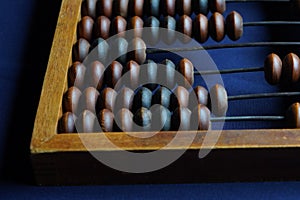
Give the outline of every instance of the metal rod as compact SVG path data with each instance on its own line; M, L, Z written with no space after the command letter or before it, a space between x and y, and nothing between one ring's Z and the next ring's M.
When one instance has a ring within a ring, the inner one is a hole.
M236 68L230 69L216 70L212 70L198 71L194 71L194 75L203 75L220 74L237 73L249 72L264 71L264 67L253 67L249 68Z
M258 21L256 22L245 22L244 21L243 26L259 26L274 25L300 25L300 22L298 21Z
M300 92L278 92L276 93L266 93L250 94L242 95L228 96L228 100L233 100L250 99L263 98L280 97L285 97L300 96Z
M286 118L283 116L230 116L226 117L226 116L224 117L211 117L211 122L228 121L263 121L261 120L268 121L272 121L283 120Z

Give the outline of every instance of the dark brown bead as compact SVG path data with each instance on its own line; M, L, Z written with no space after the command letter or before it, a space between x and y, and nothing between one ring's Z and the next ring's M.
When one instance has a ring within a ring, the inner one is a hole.
M163 0L163 3L162 10L165 16L174 16L176 13L176 9L175 11L176 5L176 0Z
M195 119L197 120L197 124L198 130L209 130L210 128L210 123L211 125L210 118L210 112L208 108L204 105L199 104L194 108L193 113L193 119Z
M173 44L176 39L177 34L176 33L176 21L173 17L169 16L165 16L167 17L164 17L162 25L163 29L164 28L168 30L162 32L162 37L163 41L167 44Z
M103 132L111 132L113 131L114 123L114 115L111 111L107 109L104 109L100 111L98 115L98 120L100 125Z
M175 84L175 79L176 67L174 63L171 60L167 59L166 59L161 62L160 66L157 67L161 68L158 70L160 70L158 74L159 76L159 80L165 81L165 84L162 84L169 88L174 88Z
M95 123L97 119L94 113L89 110L84 110L79 117L76 123L76 127L79 133L91 133L95 131Z
M171 113L168 109L163 106L153 106L155 107L151 107L152 117L151 125L151 129L154 131L169 131L171 128Z
M112 46L113 51L110 51L112 61L113 60L115 60L121 63L122 64L126 64L127 60L127 54L128 44L127 40L121 37L119 37L114 39Z
M82 88L84 85L85 78L86 68L82 63L77 61L78 62L74 62L70 68L69 67L68 73L69 87L75 86L79 88Z
M67 113L64 113L59 122L58 131L60 133L74 133L78 132L76 130L75 123L76 117L73 113L69 112L65 112Z
M114 4L116 4L112 6L116 9L115 10L116 15L119 15L126 18L128 13L128 10L129 0L114 0Z
M210 89L211 107L212 113L217 116L225 116L228 109L228 100L227 93L225 89L222 85L218 84L217 84Z
M156 105L161 105L167 108L170 108L171 104L171 97L172 93L168 88L164 87L160 87L155 93L153 96L152 101L152 105L158 104Z
M93 87L89 87L85 89L82 96L81 97L81 102L82 110L89 110L94 113L96 113L96 106L97 100L99 96L99 92Z
M111 32L112 32L111 36L118 34L118 36L123 37L125 36L125 32L127 27L127 21L121 16L116 16L113 20L111 26L112 26L111 28Z
M96 4L98 0L85 0L82 5L82 16L89 16L93 18L96 18Z
M108 86L114 88L117 83L120 79L122 77L123 67L118 61L113 61L108 68L106 74L106 82Z
M96 23L95 24L95 37L97 38L101 37L100 38L106 39L105 40L109 38L110 36L110 29L111 23L110 19L105 16L99 16L97 19Z
M203 43L207 41L209 35L208 30L208 20L206 16L202 14L198 14L195 18L194 23L194 27L193 25L194 31L194 37L198 42Z
M126 73L128 73L128 76L125 77L122 82L127 86L130 86L132 90L133 89L137 88L139 84L140 69L140 65L136 62L132 60L128 62L126 66ZM125 80L127 79L126 77L130 78L128 79L130 80Z
M147 16L152 16L159 17L160 15L160 0L145 0L145 7L144 5L145 9L144 8L145 12L146 10Z
M182 59L179 63L179 65L178 69L180 73L184 76L185 80L185 86L189 87L193 86L194 80L194 69L193 64L187 59L186 58Z
M174 110L178 107L188 107L189 103L189 93L187 89L181 86L178 86L173 92L171 96L171 109Z
M82 94L80 90L76 87L72 86L74 87L70 87L66 92L63 97L63 111L66 112L71 112L76 113L77 111L78 106L80 98Z
M243 34L243 19L241 15L237 12L236 11L232 11L226 18L226 31L227 35L231 40L235 41L239 39L240 39Z
M115 0L98 0L97 6L97 10L98 16L104 15L105 16L109 18L112 16L113 1Z
M86 40L82 38L80 38L75 44L73 48L73 57L74 61L76 61L83 62L84 60L87 56L89 52L90 47L90 43Z
M289 83L294 83L298 82L300 75L300 63L299 58L296 54L292 53L290 53L283 59L282 70L282 77L284 82Z
M91 17L87 16L84 16L78 24L78 29L77 27L78 33L78 38L83 38L90 42L92 39L93 33L94 21Z
M93 59L95 57L106 66L108 64L106 63L109 59L109 51L110 47L106 40L105 40L102 38L97 38L93 43L91 47L91 51L90 54Z
M279 83L281 79L282 67L282 62L279 56L273 53L270 53L266 58L264 64L264 73L265 79L269 84L274 85Z
M116 110L114 110L117 94L117 93L114 89L107 87L101 93L101 98L98 98L98 103L97 101L98 107L101 109L107 109L113 112Z
M148 60L147 59L146 64L142 65L140 69L140 80L143 81L145 87L149 88L151 90L155 90L153 89L157 88L157 84L158 68L157 63L152 60Z
M128 132L132 131L133 123L133 115L129 109L123 108L117 114L115 118L116 125L116 129L124 132Z
M224 39L225 35L225 23L223 15L217 12L213 13L209 20L209 32L212 39L218 42L222 41Z
M191 1L193 0L177 0L177 11L179 15L191 15L192 11L192 3Z
M99 61L95 61L89 66L88 73L88 77L90 82L89 85L96 88L98 90L100 90L103 84L104 74L105 69L104 65L100 62Z
M209 5L208 0L191 0L193 1L194 11L196 15L201 14L205 15L205 16L207 15L209 10L208 8L208 6L209 8L208 3Z
M144 0L129 0L129 4L130 10L128 11L130 11L129 15L134 16L138 16L142 17L143 15Z
M297 101L296 103L292 104L288 109L286 113L286 121L289 128L300 128L300 105Z
M135 112L142 107L149 109L151 107L152 103L152 91L145 87L140 87L134 96L132 111Z
M175 130L190 130L190 128L191 112L188 108L184 107L178 107L174 112L172 116L172 129Z
M131 18L128 24L128 30L133 29L133 33L131 33L133 37L142 37L144 23L142 19L138 16L135 16Z
M151 111L146 108L142 107L141 108L137 110L133 117L133 120L135 123L133 131L150 131L151 127L152 115Z
M180 37L180 40L185 43L189 42L191 40L193 29L192 24L192 20L189 16L185 15L184 15L180 17L178 27L178 31L184 34L184 36Z
M143 33L144 37L144 38L148 39L145 41L149 43L152 45L156 45L158 42L160 38L160 21L156 18L157 17L151 16L147 18L145 22L145 27L149 27L150 28L145 28Z
M123 108L126 108L130 110L132 109L133 102L134 96L134 91L127 87L123 87L119 93L117 94L115 106L115 111L118 111Z
M137 38L132 39L129 46L129 55L130 59L135 61L139 64L143 64L145 62L146 58L146 45L144 41L140 38L137 37Z
M208 102L208 92L204 87L200 86L196 86L193 91L194 91L195 96L197 99L197 103L200 104L204 105L206 106Z
M217 12L221 13L225 12L226 8L226 1L224 0L210 0L209 3L210 10L213 14L213 12Z

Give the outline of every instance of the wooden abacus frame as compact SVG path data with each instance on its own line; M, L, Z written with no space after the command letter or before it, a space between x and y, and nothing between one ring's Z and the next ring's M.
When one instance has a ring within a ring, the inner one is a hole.
M201 146L206 132L185 131L185 135L196 134L195 140L183 156L171 165L159 171L143 174L134 174L118 172L105 166L91 156L82 143L80 136L83 137L93 145L92 151L102 151L109 154L118 153L110 149L106 143L95 140L96 134L92 133L79 135L75 134L57 134L57 125L62 113L62 97L67 88L67 72L72 63L72 48L76 40L76 34L77 24L80 18L82 0L62 0L62 3L50 56L42 90L34 127L30 149L37 183L41 185L113 183L145 183L149 182L156 183L213 181L250 180L276 180L285 178L294 179L300 179L300 172L298 168L300 164L300 160L297 155L300 151L300 130L292 129L244 130L224 130L210 155L203 159L198 158L197 153ZM168 143L177 133L170 131L159 133L145 142L141 139L130 137L123 133L114 132L105 134L111 139L122 149L139 152L156 150ZM184 148L179 145L167 151L175 151ZM208 134L214 134L213 130ZM186 137L182 137L183 142ZM200 171L205 173L196 173Z

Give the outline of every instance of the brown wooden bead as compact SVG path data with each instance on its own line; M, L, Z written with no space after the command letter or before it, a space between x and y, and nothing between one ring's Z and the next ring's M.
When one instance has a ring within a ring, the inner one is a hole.
M122 64L121 64L117 61L113 61L109 66L106 72L106 82L108 86L113 88L121 78L122 76L123 68Z
M194 91L195 96L197 99L197 103L200 104L204 105L206 106L208 102L208 92L204 87L200 86L196 86L193 91Z
M66 92L63 97L63 110L64 112L68 112L77 113L77 110L80 98L82 94L80 90L76 87L72 86L74 87L70 87Z
M141 17L143 16L144 0L129 0L129 5L130 9L129 10L129 14L132 16L137 16Z
M93 18L96 18L96 4L98 0L87 0L83 1L83 3L81 9L82 7L82 16L89 16Z
M225 23L223 15L217 12L213 13L209 20L209 32L212 39L218 42L222 41L224 39L225 35Z
M95 30L94 28L95 33L95 37L98 38L100 37L106 40L107 39L110 37L110 29L111 23L110 19L105 16L99 16L97 19L96 23L95 24Z
M142 19L138 16L133 16L135 17L132 17L128 23L128 30L133 29L133 35L131 36L136 37L142 37L144 23Z
M194 108L193 113L193 119L195 119L196 119L197 123L198 130L209 130L210 128L210 123L211 125L210 118L210 112L208 108L205 105L199 104ZM192 123L194 123L194 120L193 121Z
M176 5L176 0L163 0L163 4L162 9L164 15L167 16L174 16L176 13L176 9L175 11Z
M178 27L179 32L183 33L185 35L181 37L180 36L180 40L185 43L189 42L191 40L193 28L192 25L192 20L189 16L185 15L184 15L180 17Z
M300 128L300 104L297 102L293 104L288 108L286 115L286 121L289 128Z
M113 112L114 112L115 103L116 101L117 93L114 89L107 87L101 93L101 98L98 98L98 103L97 103L100 110L103 109L107 109Z
M97 6L97 10L98 16L104 15L105 16L109 18L112 16L113 2L115 0L98 0Z
M284 82L289 83L294 83L298 82L300 75L300 63L299 58L297 55L293 53L289 53L283 60L282 69L282 77Z
M160 0L145 0L145 7L144 5L145 9L144 8L145 12L146 10L147 16L152 16L159 17L160 15Z
M178 107L188 107L189 103L189 93L187 89L181 86L178 86L173 92L171 96L171 109L174 110Z
M146 58L146 45L144 41L140 38L135 38L131 40L129 47L129 55L130 59L135 61L139 64L143 64L145 62Z
M221 13L225 12L226 8L226 1L224 0L210 0L209 3L210 10L213 14L213 12L217 12Z
M84 85L85 78L86 68L81 62L75 61L69 69L68 72L69 87L75 86L79 88L82 88Z
M153 115L151 122L151 129L154 131L169 131L171 128L171 113L168 109L163 106L153 106L155 107L151 107L152 117Z
M127 27L127 21L121 16L116 16L113 20L111 24L112 27L111 28L112 33L111 36L118 34L118 36L123 37L125 36L125 32Z
M133 103L132 111L135 112L142 107L149 109L151 107L152 103L152 91L145 87L140 87L134 96Z
M96 58L106 66L109 63L105 63L110 60L109 59L110 54L109 53L110 46L107 42L107 41L102 38L97 38L92 44L91 48L91 52L89 53L92 55L92 59L95 55Z
M129 0L114 0L114 4L116 4L112 6L116 9L115 10L116 15L119 15L126 18L128 13L128 10Z
M169 16L165 16L167 17L164 17L162 25L163 28L167 29L167 30L163 32L162 37L163 41L167 44L173 44L176 39L176 21L173 17Z
M114 115L111 111L107 109L104 109L100 111L98 115L98 120L100 125L103 132L112 132L114 127Z
M127 60L127 55L128 43L126 39L121 37L119 37L114 39L112 46L113 51L110 51L112 61L113 60L115 60L121 63L122 64L126 64Z
M157 88L157 84L158 68L157 63L150 59L146 61L146 64L142 65L140 71L140 80L144 81L148 84L145 84L143 85L151 90L155 90L153 89Z
M79 133L91 133L95 131L95 123L97 119L97 118L94 113L89 110L84 110L79 117L76 123L76 127Z
M151 16L147 18L145 22L145 27L149 27L150 28L145 28L143 34L144 34L144 38L146 38L148 43L150 43L152 45L156 45L158 42L160 38L160 21L156 18L157 17Z
M205 15L206 16L208 14L209 8L208 9L209 5L208 0L192 0L193 4L193 9L196 15L201 14Z
M176 1L177 3L177 11L179 15L191 15L192 11L192 3L191 1L193 0L178 0Z
M92 87L89 87L85 89L82 96L81 97L81 101L80 99L81 104L79 105L83 108L80 110L89 110L94 113L96 113L96 106L97 100L99 96L99 93L96 88Z
M172 91L165 87L160 87L155 93L152 98L152 105L158 104L159 105L163 106L167 108L170 108L171 106L171 99Z
M206 16L202 14L198 14L195 18L194 23L194 27L193 25L194 31L194 37L198 42L203 43L207 41L209 35L208 30L209 30L208 25L208 20Z
M175 130L190 130L190 128L191 112L188 108L184 107L178 107L174 112L172 116L172 129Z
M217 84L210 89L211 107L212 113L217 116L225 116L228 109L228 100L227 93L225 89L222 85L218 84Z
M76 61L83 62L84 60L87 56L89 52L90 47L90 43L86 40L82 38L80 38L75 44L73 48L73 57L74 61Z
M98 90L100 90L103 84L104 76L105 67L104 66L101 62L97 61L95 61L89 66L88 73L89 81L90 81L89 85L96 88Z
M182 59L179 63L179 65L178 69L180 73L184 76L185 80L185 84L187 87L191 87L193 85L194 81L194 69L193 64L187 59L186 58Z
M90 17L88 16L84 16L78 24L78 29L77 27L78 34L78 38L83 38L90 42L92 39L93 34L94 20Z
M135 122L133 131L150 131L151 127L152 118L152 114L151 111L146 108L142 107L141 108L137 110L133 117L133 121Z
M134 96L134 91L127 87L123 87L119 93L117 94L115 106L115 111L118 111L123 108L126 108L130 110L132 109L133 102Z
M226 18L226 31L227 35L231 40L235 41L239 39L240 39L243 34L243 19L241 15L237 12L236 11L232 11Z
M264 64L264 73L265 79L269 84L274 85L279 83L281 79L282 69L282 62L279 56L273 53L270 53L266 58Z
M133 123L133 115L129 109L123 108L117 114L115 118L116 125L116 129L124 132L128 132L132 131Z
M61 133L76 133L75 121L77 117L71 112L68 112L64 113L59 122L58 127L58 132Z
M129 80L125 80L128 78L123 78L123 81L122 81L126 86L130 86L132 90L138 87L139 83L140 69L140 65L136 62L132 60L128 62L126 66L126 70L125 70L128 75Z

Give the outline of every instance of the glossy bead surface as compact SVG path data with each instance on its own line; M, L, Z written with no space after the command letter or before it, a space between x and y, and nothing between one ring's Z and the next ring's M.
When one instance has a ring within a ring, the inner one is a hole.
M130 110L124 108L120 110L115 117L116 128L114 129L119 130L125 132L130 132L132 131L133 123L133 115Z
M140 38L135 38L133 39L132 39L129 45L129 55L130 59L135 61L139 64L143 64L145 62L146 58L146 45L144 41Z
M189 103L189 93L187 89L181 86L178 86L173 92L171 96L171 110L175 110L178 107L188 107Z
M68 78L69 84L68 82L69 87L75 86L79 88L82 88L84 85L85 78L86 68L82 63L77 61L76 63L75 61L69 69L68 72Z
M121 78L122 76L123 68L122 64L117 61L113 61L109 66L107 69L106 74L106 82L109 87L114 88L117 83Z
M82 16L90 16L91 18L95 18L96 16L96 6L97 0L87 0L83 1L82 5L81 9L82 7Z
M99 92L93 87L89 87L85 89L82 96L81 95L80 103L79 107L81 107L81 110L88 110L94 113L96 113L96 105L99 94Z
M144 28L143 36L144 34L144 38L148 39L145 41L147 42L152 45L153 45L157 44L160 38L160 29L159 31L160 26L160 22L156 17L152 16L151 16L147 18L145 22L145 27L150 27L145 29Z
M125 38L117 37L119 38L115 38L112 44L112 48L110 48L114 50L110 52L112 61L113 60L115 60L121 63L122 64L126 64L127 60L127 55L128 43L126 39Z
M227 93L225 89L222 85L218 84L217 84L211 88L210 91L211 105L211 109L213 114L219 117L221 116L225 116L228 109L228 100Z
M122 37L126 36L125 35L124 31L125 33L127 26L127 21L121 16L116 16L113 20L111 24L112 28L111 26L111 36L118 34L118 36Z
M142 19L138 16L135 16L131 18L128 23L128 30L133 29L133 33L130 32L130 35L128 37L132 36L135 37L142 37L144 23Z
M88 16L84 16L78 24L77 32L78 34L78 38L83 38L90 42L92 40L93 34L94 20L90 17Z
M130 110L132 109L133 102L134 96L134 91L131 89L127 87L123 87L119 93L117 94L115 106L115 111L118 111L123 108L126 108Z
M184 76L185 80L185 86L187 87L191 87L193 85L194 81L194 69L193 65L188 59L184 58L185 59L180 60L178 69L180 73Z
M141 16L139 17L143 16L144 0L129 0L129 15L134 16Z
M95 31L95 37L97 38L101 37L100 38L106 39L105 40L109 38L110 36L110 32L111 22L109 18L105 16L99 16L96 21L95 26L94 33Z
M209 9L208 6L209 8L208 3L209 5L208 0L191 0L193 1L194 11L196 15L201 14L205 15L205 17L208 13Z
M98 98L97 107L101 109L97 109L99 110L103 109L107 109L113 112L115 112L115 110L114 110L117 94L117 93L114 89L107 87L101 92L101 96L102 97Z
M152 115L151 111L146 108L142 107L135 112L135 113L133 117L133 121L135 122L134 130L132 131L149 131L151 128Z
M128 10L129 0L114 0L113 3L114 3L113 8L115 8L115 14L118 15L119 15L126 18L128 13Z
M273 53L270 53L266 58L264 62L264 73L265 79L269 84L274 85L279 83L281 79L282 69L282 62L279 56Z
M148 60L147 59L146 64L142 65L140 69L140 80L147 82L145 83L147 84L143 85L151 90L154 90L157 86L157 84L158 68L157 64L152 60Z
M225 23L223 15L217 12L216 12L210 17L209 22L209 32L212 39L218 42L222 41L224 39L225 35Z
M98 16L104 15L105 16L109 18L112 16L113 2L115 0L98 0L97 5L97 12Z
M152 116L152 118L151 129L154 131L169 131L171 128L171 113L168 109L163 106L158 106L152 109L151 110L153 118Z
M70 87L66 92L63 97L63 111L66 112L71 112L76 114L80 98L82 94L80 90L76 87L72 86L74 87Z
M170 60L168 59L164 59L158 67L160 68L160 73L158 74L159 76L159 80L161 80L165 82L165 86L172 89L175 85L175 79L176 67L174 63Z
M296 103L292 104L288 109L286 113L286 120L287 124L289 127L290 128L300 128L300 105L297 101Z
M125 77L124 77L122 82L127 86L130 86L133 90L138 87L139 83L140 71L140 65L136 62L132 60L128 62L126 66L126 73L127 73Z
M97 89L98 90L100 90L103 84L104 80L104 74L105 68L102 63L98 61L95 61L91 63L87 71L87 73L89 81L89 85Z
M210 112L208 108L205 105L199 104L193 109L193 119L194 119L196 119L198 130L209 130L210 128L210 123L211 125L210 118ZM193 120L192 124L195 121Z
M90 47L90 43L86 40L82 38L80 38L75 44L73 47L73 61L76 61L83 62L84 60L87 56L89 52Z
M206 16L202 14L198 14L195 18L193 23L194 33L194 37L198 42L203 43L207 41L209 35L208 30L209 30L208 25L208 20Z
M181 37L178 38L183 42L186 43L190 41L192 36L193 29L192 20L189 16L185 15L184 15L180 17L178 27L179 32L180 32L185 35Z
M165 87L160 87L155 93L153 96L152 100L152 104L154 105L156 104L161 105L167 108L170 108L171 104L171 97L172 91Z
M104 109L100 111L98 115L98 120L100 125L103 132L112 132L114 127L114 115L111 111L107 109Z
M192 0L178 0L176 1L177 3L177 11L179 15L191 15L192 11Z
M76 130L75 123L76 117L73 113L69 112L65 112L67 113L64 113L62 117L60 118L58 126L58 132L61 133L74 133L78 132Z
M173 17L169 16L165 16L163 20L162 27L166 29L166 30L162 32L162 36L161 36L163 41L167 44L173 44L176 39L176 21Z
M221 13L225 12L226 8L226 1L224 0L213 0L209 1L209 3L210 10L213 14L213 12L217 12Z
M174 112L172 116L172 129L175 130L190 130L190 126L191 112L188 108L184 107L178 107Z
M282 62L282 77L284 82L287 83L294 83L298 82L300 75L300 63L299 58L296 54L292 53L288 53L290 54L286 55Z
M152 104L151 105L152 99L152 91L145 87L140 87L134 96L133 104L132 108L133 112L135 112L142 107L149 109L150 108Z
M205 105L206 106L208 102L208 92L204 87L200 86L196 86L193 91L194 91L195 96L197 99L196 103L197 102L199 104Z
M76 127L79 133L91 133L95 131L95 121L97 124L97 118L94 113L89 110L84 110L78 118L77 122L76 123Z
M145 10L148 16L152 16L159 17L160 15L160 0L145 0Z
M105 39L99 38L93 42L91 49L92 50L91 54L92 56L96 56L97 59L105 65L107 64L106 61L110 59L108 59L109 55L108 53L109 51L109 46Z
M176 5L176 0L161 0L163 1L162 4L163 5L162 8L163 14L166 16L174 16L176 13L176 9L175 11Z
M226 18L226 31L227 35L231 40L235 41L241 38L243 34L243 19L241 15L237 12L236 11L232 11Z

